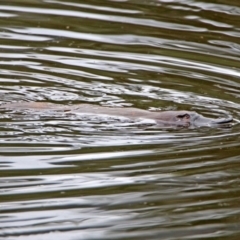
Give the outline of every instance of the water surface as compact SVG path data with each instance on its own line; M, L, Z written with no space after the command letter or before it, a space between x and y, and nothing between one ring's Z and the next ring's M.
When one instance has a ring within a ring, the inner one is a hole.
M41 112L1 110L0 121L0 211L0 237L6 239L159 239L225 239L238 239L240 235L239 184L240 173L239 154L239 136L240 48L239 42L240 30L240 4L235 0L197 1L119 1L43 0L39 1L15 0L0 2L0 44L1 50L0 67L0 103L24 101L41 101L65 104L89 103L106 106L126 107L130 106L143 109L174 110L193 110L210 117L217 117L231 114L235 120L232 128L174 128L166 129L97 118L87 120L76 114Z

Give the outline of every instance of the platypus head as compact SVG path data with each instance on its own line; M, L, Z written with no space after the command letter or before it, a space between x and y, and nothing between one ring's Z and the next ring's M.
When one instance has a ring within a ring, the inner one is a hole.
M179 123L185 126L193 126L197 127L206 126L213 126L211 127L217 126L215 127L225 126L233 121L233 118L230 116L228 116L224 118L217 118L219 119L209 118L205 117L195 112L187 112L180 111L179 114L176 115L175 122L176 120L178 124Z
M225 126L233 121L233 119L230 115L225 118L217 118L219 119L209 118L205 117L195 112L189 111L165 111L167 112L162 112L161 117L158 118L157 121L158 124L171 125L184 126L188 127L191 126L195 127L208 126L216 127L221 126Z

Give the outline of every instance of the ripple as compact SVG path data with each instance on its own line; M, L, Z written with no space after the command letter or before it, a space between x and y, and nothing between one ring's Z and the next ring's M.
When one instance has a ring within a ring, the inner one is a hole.
M210 117L218 117L227 114L233 116L234 122L230 128L160 128L147 121L134 122L126 119L92 115L72 114L62 111L0 110L0 193L1 199L0 236L5 239L51 239L55 237L65 239L231 239L239 235L238 220L240 215L238 203L239 189L239 83L239 4L223 0L218 3L197 1L131 1L57 1L53 0L37 1L14 1L9 5L0 2L0 34L2 54L0 62L0 94L1 104L24 101L41 101L67 105L85 103L115 107L132 107L155 110L193 110Z

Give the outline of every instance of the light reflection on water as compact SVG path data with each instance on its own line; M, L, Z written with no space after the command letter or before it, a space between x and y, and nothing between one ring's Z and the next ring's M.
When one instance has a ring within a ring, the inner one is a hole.
M234 1L208 2L194 1L87 1L28 1L0 3L1 50L0 69L0 103L23 101L44 101L65 104L90 103L108 106L132 106L143 109L178 110L183 109L196 111L204 115L216 117L231 113L235 120L232 128L160 128L144 124L115 119L93 118L87 119L77 114L68 114L63 111L56 112L8 111L1 109L0 122L0 197L1 201L0 236L9 239L187 239L238 239L239 235L239 120L239 32L239 4Z

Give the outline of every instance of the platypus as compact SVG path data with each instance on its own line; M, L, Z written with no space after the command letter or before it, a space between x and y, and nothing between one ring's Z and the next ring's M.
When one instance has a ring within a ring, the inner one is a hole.
M23 110L44 111L64 111L74 113L90 114L99 115L107 115L119 117L124 117L133 120L143 119L147 119L154 120L157 125L164 125L187 126L194 126L198 127L203 126L219 126L229 124L234 120L230 115L224 118L220 118L214 119L205 117L193 111L187 111L183 110L177 111L153 111L143 110L135 108L129 107L124 108L114 107L107 107L90 104L80 104L70 105L56 104L44 102L18 102L16 103L12 103L4 104L0 105L0 109L1 108L19 111Z

